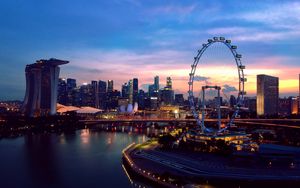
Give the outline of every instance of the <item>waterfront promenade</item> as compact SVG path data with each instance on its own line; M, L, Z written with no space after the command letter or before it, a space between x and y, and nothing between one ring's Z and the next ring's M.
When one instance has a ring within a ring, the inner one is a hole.
M126 148L123 153L125 158L134 169L138 169L137 171L143 174L143 176L153 179L153 174L158 177L167 173L171 177L178 177L184 178L188 181L195 178L203 178L209 180L222 180L233 181L256 182L293 182L299 185L300 181L300 174L299 161L291 167L282 168L278 168L270 166L263 167L251 164L238 166L230 164L228 158L215 155L216 154L204 153L198 153L196 152L192 153L173 151L163 151L157 148L157 144L150 141L141 145L135 145L133 144ZM167 182L172 185L174 185L175 180L169 181L175 178L166 178L163 182Z

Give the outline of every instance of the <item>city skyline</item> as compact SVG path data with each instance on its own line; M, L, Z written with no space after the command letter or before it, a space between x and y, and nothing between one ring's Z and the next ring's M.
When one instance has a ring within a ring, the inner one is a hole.
M53 0L49 1L23 0L0 0L0 167L1 187L108 187L215 187L300 187L300 0L254 0L250 1L232 0L167 0L163 1L155 0Z
M0 6L1 23L0 38L3 42L0 46L0 65L2 77L0 81L0 86L3 91L0 95L1 100L23 99L25 91L25 77L23 73L25 65L33 63L36 59L53 57L70 61L61 71L61 77L76 78L80 84L92 80L114 80L116 88L121 88L123 82L135 77L139 78L140 88L145 84L151 84L154 76L158 75L163 79L169 76L173 78L173 86L176 93L186 94L188 75L192 61L197 49L201 48L202 42L215 36L223 36L232 40L234 44L238 46L238 50L243 56L242 61L246 66L246 76L248 80L246 87L247 95L256 95L256 75L265 74L279 77L279 93L283 96L298 96L298 77L300 70L299 46L297 42L300 37L299 29L300 25L299 15L300 3L296 1L256 1L255 3L232 1L226 3L221 1L205 2L190 1L180 2L173 1L168 3L154 2L122 1L102 2L92 1L88 4L79 1L65 2L58 1L44 2L26 1L28 2L1 1ZM37 13L35 9L42 9L45 11Z

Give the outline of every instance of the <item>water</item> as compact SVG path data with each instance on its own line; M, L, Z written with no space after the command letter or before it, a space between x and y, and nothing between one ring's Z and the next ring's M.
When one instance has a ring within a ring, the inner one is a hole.
M104 187L132 187L122 167L122 149L133 142L140 143L146 140L146 136L125 133L107 132L95 132L85 129L69 134L59 134L49 133L20 137L12 139L4 139L0 140L0 175L1 187L9 188L12 187Z

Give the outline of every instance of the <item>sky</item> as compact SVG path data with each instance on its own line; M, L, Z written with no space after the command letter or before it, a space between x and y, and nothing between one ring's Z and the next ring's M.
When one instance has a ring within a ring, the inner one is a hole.
M25 92L25 75L24 71L26 64L31 64L40 59L56 58L70 61L69 64L61 66L61 77L77 79L78 84L95 80L114 80L116 90L120 88L121 84L135 77L139 78L140 88L144 88L151 84L155 75L160 76L160 84L165 85L166 77L171 76L173 80L173 87L176 93L186 93L188 89L187 84L191 65L197 52L208 39L218 35L230 40L238 47L237 51L242 55L242 62L246 67L245 74L248 80L245 88L250 97L256 94L256 74L266 74L279 77L280 96L297 95L299 85L300 61L300 1L287 1L253 0L249 1L231 0L175 1L147 0L143 1L133 0L48 0L0 0L0 100L23 99ZM203 76L200 70L211 70L205 72L206 76L219 80L224 78L219 74L225 66L224 62L216 64L203 61L198 67L200 71L198 76ZM206 53L208 57L218 57L218 48L215 52ZM228 64L229 70L235 70L233 58ZM221 53L231 53L225 49Z

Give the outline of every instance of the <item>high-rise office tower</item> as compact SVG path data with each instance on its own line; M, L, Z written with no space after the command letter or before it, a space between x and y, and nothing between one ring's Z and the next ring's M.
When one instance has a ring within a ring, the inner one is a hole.
M67 90L71 90L75 88L76 88L76 79L68 78L67 79Z
M91 81L91 89L92 99L93 105L91 106L98 108L99 108L99 101L98 86L98 82L96 81Z
M113 87L113 80L108 80L107 85L107 91L108 93L113 92L114 88Z
M159 89L159 76L155 76L154 79L154 88L158 93Z
M166 82L166 87L164 87L164 88L160 90L160 100L161 104L168 105L172 105L174 102L174 91L172 89L172 82L171 77L167 77Z
M99 101L99 108L104 110L105 108L106 110L107 104L107 83L104 81L99 80L98 85Z
M57 87L58 91L57 102L63 105L66 105L67 103L68 94L67 93L67 84L65 79L59 78L58 85L58 89Z
M298 114L300 114L300 73L299 75L299 89L298 102Z
M118 99L119 99L121 95L120 91L116 90L113 91L106 94L108 94L107 103L107 108L110 109L116 109L118 106Z
M81 87L77 87L73 89L72 92L72 105L75 106L79 107L82 106L81 91Z
M138 102L139 106L138 104L140 110L144 110L145 108L145 98L146 96L144 91L143 90L139 90L138 98Z
M262 116L268 116L277 115L278 113L279 90L279 78L262 74L263 75L257 75L257 115Z
M167 77L166 86L166 88L172 89L172 81L171 77Z
M133 80L129 80L128 85L128 94L129 104L133 104Z
M184 104L184 99L183 94L175 94L175 104L181 106L185 105Z
M160 90L160 102L165 105L172 105L174 102L174 92L173 90L166 87L164 89Z
M298 111L297 107L298 109L297 98L295 97L290 97L286 98L286 97L284 98L280 98L279 101L279 115L283 117L292 115L296 115Z
M93 97L92 94L91 90L92 90L91 84L85 83L84 84L80 86L80 106L93 106L92 97Z
M76 84L76 79L68 78L67 81L67 100L66 105L72 106L70 105L76 105L75 102L75 96L76 90L75 92Z
M291 114L293 115L297 115L298 113L298 98L296 97L290 97L291 99Z
M121 96L124 98L128 98L129 96L128 83L124 83L121 88Z
M59 74L60 70L59 65L70 63L67 61L60 60L52 58L48 60L41 59L37 61L33 64L27 65L25 69L26 79L26 91L23 106L23 112L28 116L35 116L52 115L56 115L57 93L58 82Z
M138 102L138 94L139 90L138 85L138 79L137 78L133 78L133 104L137 102Z
M151 97L157 97L156 93L157 93L155 89L155 87L152 83L152 85L149 85L148 88L148 95Z

